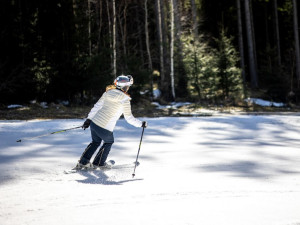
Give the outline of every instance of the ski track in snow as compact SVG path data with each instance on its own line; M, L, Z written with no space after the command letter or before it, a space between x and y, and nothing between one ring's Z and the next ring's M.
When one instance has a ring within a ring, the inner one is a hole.
M184 118L140 118L148 121L149 126L145 131L139 159L140 164L136 169L136 176L132 179L133 165L137 152L142 129L133 127L122 120L118 122L114 134L116 138L109 157L117 162L112 170L80 172L72 174L64 174L64 170L68 170L74 166L90 140L90 131L79 129L30 140L23 140L20 144L15 141L24 138L82 125L83 119L64 120L0 121L0 225L51 225L55 224L70 225L84 224L131 225L200 225L300 225L300 117L296 115L292 116L236 116L224 116Z

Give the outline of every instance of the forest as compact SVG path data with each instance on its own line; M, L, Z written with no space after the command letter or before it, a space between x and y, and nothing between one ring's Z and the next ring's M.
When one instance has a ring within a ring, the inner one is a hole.
M300 61L299 38L299 5L296 0L142 0L1 0L0 25L1 29L0 42L0 104L25 103L33 100L50 102L67 101L77 105L85 105L93 103L101 96L106 86L112 83L116 76L127 73L134 77L134 85L128 92L138 100L142 98L151 101L155 98L153 90L160 91L159 101L169 102L182 100L187 101L235 105L241 104L245 98L256 97L298 105L300 100Z

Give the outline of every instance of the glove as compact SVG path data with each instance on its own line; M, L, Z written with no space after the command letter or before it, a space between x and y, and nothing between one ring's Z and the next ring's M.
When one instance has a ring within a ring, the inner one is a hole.
M148 126L147 122L145 121L142 122L142 127L145 128Z
M83 125L82 126L82 127L84 130L88 128L90 126L91 120L90 119L86 119Z

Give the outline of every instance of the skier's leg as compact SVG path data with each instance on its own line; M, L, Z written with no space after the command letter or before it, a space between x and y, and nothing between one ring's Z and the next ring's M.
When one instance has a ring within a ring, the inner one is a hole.
M97 154L93 162L93 165L98 166L104 166L106 160L110 151L111 147L113 143L104 143L103 145Z
M101 146L101 147L95 158L93 162L93 165L98 166L103 166L107 158L110 151L111 147L114 142L114 139L113 132L110 131L102 128L101 127L97 127L96 129L98 136L100 136L103 141L103 146ZM93 124L90 125L93 126Z
M80 159L79 162L80 163L84 165L88 164L89 163L91 158L97 149L100 145L102 140L98 135L96 131L96 128L98 127L91 126L90 128L91 130L92 142L87 146Z
M94 142L94 141L92 142L87 146L80 159L79 162L80 163L84 165L88 164L89 163L91 158L99 146L101 144L98 142Z

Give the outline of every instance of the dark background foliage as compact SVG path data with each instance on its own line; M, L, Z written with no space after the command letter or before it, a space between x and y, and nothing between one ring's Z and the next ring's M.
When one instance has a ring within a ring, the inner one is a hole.
M152 101L151 88L159 88L163 94L162 99L167 101L181 99L198 101L203 100L214 102L225 101L235 103L240 99L260 93L262 97L278 101L298 103L300 95L299 88L299 78L296 73L295 37L294 35L293 10L295 6L292 0L278 0L276 10L272 1L264 0L250 0L258 83L257 87L250 84L252 79L249 71L248 54L244 0L240 0L242 20L245 68L240 67L241 58L239 44L237 4L236 0L219 1L215 0L195 0L195 7L192 0L161 1L123 0L108 1L102 0L2 0L0 7L0 102L6 104L27 102L34 99L40 101L54 102L60 100L67 100L75 104L90 104L101 95L107 85L111 84L116 76L122 74L133 74L136 85L129 92L136 98L141 97L139 92L148 90L147 98ZM177 9L175 16L175 41L171 36L171 2ZM174 87L172 87L170 45L174 40ZM276 29L279 30L280 46L277 45ZM115 37L113 31L114 25L113 8L115 6ZM161 63L161 46L163 50L164 67ZM147 52L146 38L149 38L149 52ZM148 17L146 18L145 2L147 2ZM172 88L175 88L176 96L172 96ZM278 12L278 25L274 13ZM161 2L161 12L159 15L158 6ZM144 32L147 21L148 33ZM112 49L114 37L116 48ZM243 83L242 71L246 77ZM116 56L116 66L112 63ZM161 22L161 31L159 27L159 18ZM197 14L194 21L193 12ZM299 3L296 9L299 13ZM160 32L162 36L162 43L160 39ZM279 64L278 57L282 58Z

